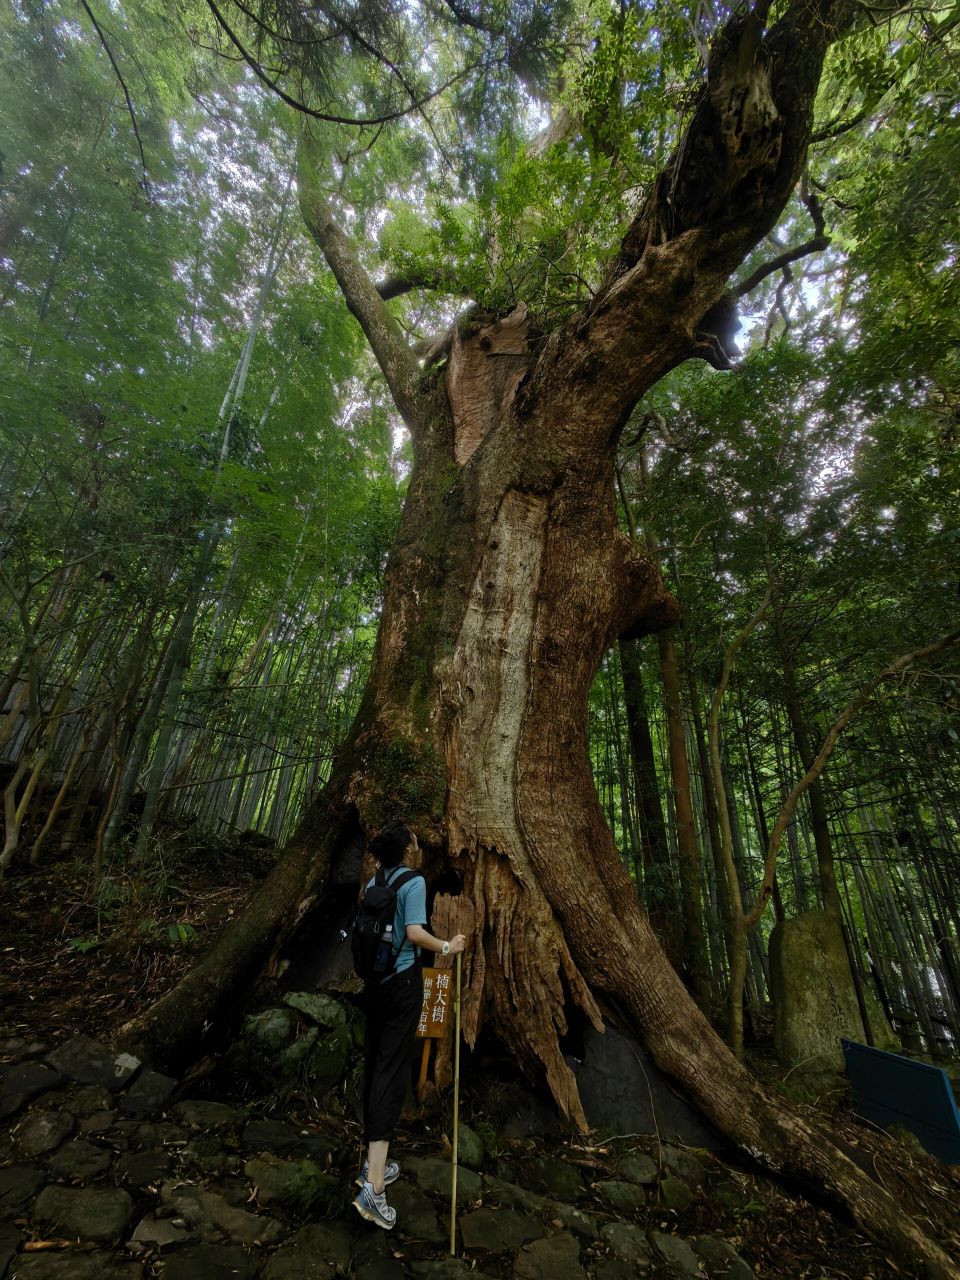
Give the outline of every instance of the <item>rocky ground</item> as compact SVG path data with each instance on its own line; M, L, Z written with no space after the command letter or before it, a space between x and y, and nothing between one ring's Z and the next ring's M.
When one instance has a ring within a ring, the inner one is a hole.
M564 1136L546 1106L514 1081L472 1074L464 1099L456 1250L449 1255L449 1122L435 1093L419 1115L412 1108L396 1150L403 1176L388 1192L399 1222L390 1234L361 1221L350 1206L360 1153L356 1111L362 1015L351 997L292 992L282 1004L254 1014L213 1074L190 1083L163 1076L89 1038L65 1036L56 1046L13 1035L0 1043L0 1280L222 1280L331 1280L337 1274L363 1280L446 1280L467 1275L538 1280L627 1280L631 1277L858 1278L902 1276L863 1238L749 1170L731 1168L707 1152L630 1136Z
M80 856L20 869L0 915L0 1280L215 1280L236 1276L273 1280L409 1280L468 1276L547 1280L706 1277L769 1280L889 1280L904 1275L856 1231L754 1169L725 1163L688 1133L682 1144L661 1124L661 1141L622 1134L643 1127L629 1122L587 1136L564 1134L553 1112L515 1079L508 1063L466 1058L462 1107L460 1198L455 1257L449 1256L450 1099L429 1092L424 1109L408 1111L395 1149L403 1174L389 1192L399 1223L391 1234L362 1222L349 1205L361 1156L357 1115L362 1018L356 998L346 993L265 993L269 1006L249 1016L237 1041L206 1075L173 1081L105 1048L117 1026L167 990L243 905L272 860L256 846L207 850L205 845L159 862L148 879L108 881L108 891L92 898L86 866ZM836 1079L814 1082L785 1073L759 1042L750 1062L769 1084L831 1113L832 1127L855 1147L858 1130ZM624 1072L638 1079L633 1115L650 1087L636 1048L603 1036L612 1072L593 1079L621 1119L631 1115ZM944 1170L933 1190L941 1203L960 1203L960 1181ZM909 1173L910 1154L893 1144L882 1176ZM906 1197L905 1209L927 1219L930 1201Z

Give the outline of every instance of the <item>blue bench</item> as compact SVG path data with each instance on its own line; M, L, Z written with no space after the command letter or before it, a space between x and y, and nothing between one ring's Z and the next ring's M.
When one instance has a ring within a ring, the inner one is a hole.
M960 1115L949 1078L942 1068L848 1040L842 1039L847 1072L853 1086L855 1110L858 1115L884 1128L897 1124L914 1133L926 1150L946 1163L960 1165Z

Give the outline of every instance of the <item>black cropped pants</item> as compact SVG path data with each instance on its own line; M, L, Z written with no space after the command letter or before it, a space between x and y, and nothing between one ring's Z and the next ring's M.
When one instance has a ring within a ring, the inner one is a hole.
M420 964L416 964L383 982L367 982L365 992L366 1016L363 1105L364 1142L391 1141L405 1100L407 1085L411 1075L415 1035L423 1001L423 985Z

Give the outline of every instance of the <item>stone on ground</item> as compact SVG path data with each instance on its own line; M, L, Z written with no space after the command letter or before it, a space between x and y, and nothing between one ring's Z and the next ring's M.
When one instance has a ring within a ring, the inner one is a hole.
M593 1268L594 1280L636 1280L639 1273L637 1267L618 1259L614 1259L597 1263Z
M543 1235L543 1227L514 1210L482 1208L459 1218L459 1225L464 1248L470 1251L481 1250L492 1253L511 1252Z
M449 1161L431 1157L409 1157L404 1163L405 1170L425 1193L446 1199L449 1203L452 1188L451 1181L451 1166ZM480 1175L466 1168L458 1168L457 1205L468 1204L480 1198L482 1185Z
M670 1175L663 1179L660 1188L660 1202L665 1208L678 1212L684 1212L690 1207L693 1201L693 1194L685 1179Z
M49 1064L29 1060L4 1066L0 1074L0 1100L7 1100L8 1106L4 1114L13 1114L15 1109L46 1091L55 1088L63 1082L63 1075ZM12 1104L16 1098L16 1107Z
M574 1237L565 1233L558 1233L552 1236L535 1241L521 1248L514 1261L513 1273L517 1280L586 1280L586 1273L580 1264L579 1244Z
M286 1122L268 1119L250 1121L243 1130L242 1139L244 1145L247 1149L257 1152L269 1152L282 1155L286 1154L300 1144L300 1136L295 1128Z
M700 1236L692 1241L695 1250L712 1280L755 1280L753 1271L729 1242L713 1236Z
M307 1224L273 1254L262 1272L263 1280L333 1280L334 1275L346 1273L351 1261L351 1240L346 1228L339 1224Z
M119 1158L116 1164L116 1172L118 1180L136 1187L146 1187L155 1185L168 1175L171 1163L171 1154L162 1148L139 1152L129 1153Z
M79 1128L82 1134L95 1134L104 1132L112 1127L114 1119L114 1113L110 1110L104 1110L93 1113L81 1120Z
M45 1175L40 1169L24 1166L11 1165L0 1168L0 1220L16 1217L24 1210L47 1180Z
M62 1101L63 1108L79 1119L83 1119L98 1113L110 1110L114 1100L109 1090L100 1085L88 1085L70 1091Z
M392 1258L382 1258L364 1264L356 1269L356 1280L404 1280L404 1271L400 1262Z
M659 1172L657 1165L649 1155L641 1152L637 1152L627 1156L620 1163L620 1174L623 1179L641 1186L651 1186L656 1184Z
M352 1038L347 1027L339 1027L319 1037L310 1052L305 1065L306 1074L315 1091L319 1094L336 1085L346 1073L354 1052Z
M591 1215L584 1212L573 1206L565 1205L554 1202L547 1202L547 1211L552 1221L556 1221L562 1224L564 1228L572 1232L582 1240L591 1241L597 1239L598 1231L596 1219Z
M308 1157L298 1161L286 1160L269 1152L245 1162L245 1174L256 1186L258 1200L264 1204L279 1203L295 1211L304 1212L335 1208L344 1199L345 1191L343 1181L324 1171Z
M161 1201L172 1207L178 1219L182 1219L188 1227L197 1230L205 1241L219 1237L244 1245L275 1243L285 1234L285 1228L273 1218L259 1216L229 1204L221 1194L199 1187L173 1187L168 1184L161 1188Z
M140 1263L120 1259L110 1254L89 1254L67 1250L57 1253L42 1253L19 1255L9 1280L141 1280L143 1269Z
M199 1245L186 1247L173 1253L162 1263L161 1280L254 1280L258 1262L239 1246L225 1246Z
M433 1201L417 1188L399 1182L388 1188L388 1202L397 1212L396 1230L408 1238L425 1241L431 1244L440 1245L449 1240L449 1231L440 1224Z
M550 1196L564 1202L572 1202L578 1199L584 1194L585 1188L583 1177L578 1169L564 1163L561 1159L542 1156L531 1161L529 1167L531 1177L537 1187L543 1190Z
M180 1102L175 1108L174 1114L180 1123L190 1129L197 1130L219 1130L231 1127L241 1119L243 1113L236 1108L220 1102L191 1099Z
M611 1251L621 1260L637 1267L647 1267L650 1263L650 1249L645 1232L635 1225L621 1222L613 1222L604 1225L601 1229L600 1234L603 1241Z
M649 1238L655 1252L672 1271L676 1275L683 1277L697 1277L700 1273L700 1263L689 1243L680 1237L667 1235L655 1231L650 1233Z
M76 1139L61 1146L48 1160L48 1168L54 1177L72 1180L91 1180L106 1173L111 1168L111 1153L83 1139Z
M128 1053L116 1051L96 1041L83 1037L77 1037L66 1042L48 1054L45 1060L67 1079L82 1084L100 1085L113 1092L124 1089L141 1066L139 1059Z
M12 1225L0 1223L0 1277L4 1277L8 1265L22 1242L24 1238L22 1232Z
M624 1216L632 1216L646 1205L646 1196L643 1188L635 1183L617 1180L605 1180L595 1184L594 1189L601 1199L616 1212Z
M35 1158L56 1149L75 1131L75 1120L69 1113L49 1111L33 1111L21 1122L15 1133L15 1139L20 1150L27 1158Z
M242 1037L260 1051L267 1054L278 1053L296 1038L298 1017L291 1009L279 1008L271 1008L248 1016L242 1024L241 1033Z
M482 1139L472 1128L460 1122L458 1137L458 1164L467 1166L472 1169L478 1170L482 1168L485 1153Z
M152 1070L146 1070L141 1072L132 1085L123 1095L121 1101L121 1108L127 1115L146 1118L162 1113L178 1086L178 1080Z
M155 1214L151 1213L144 1216L138 1224L128 1242L128 1247L135 1251L139 1248L162 1250L186 1243L196 1238L183 1226L175 1225L170 1218L158 1218Z
M484 1200L493 1200L498 1204L531 1215L536 1214L546 1209L550 1203L545 1197L529 1191L515 1183L489 1175L484 1175L482 1182Z
M290 992L284 998L284 1003L291 1009L302 1014L320 1027L331 1030L341 1027L346 1027L348 1020L347 1012L342 1004L332 996L321 992Z
M486 1273L474 1270L469 1262L453 1257L415 1261L409 1264L410 1272L419 1280L468 1280L490 1280Z
M702 1161L689 1151L680 1148L667 1145L662 1148L661 1158L665 1168L682 1179L693 1187L702 1187L707 1179L707 1170Z
M76 1237L82 1240L113 1242L125 1234L133 1215L133 1202L126 1191L119 1189L79 1189L57 1186L48 1186L40 1193L33 1207L33 1217L46 1228L56 1231L68 1237Z

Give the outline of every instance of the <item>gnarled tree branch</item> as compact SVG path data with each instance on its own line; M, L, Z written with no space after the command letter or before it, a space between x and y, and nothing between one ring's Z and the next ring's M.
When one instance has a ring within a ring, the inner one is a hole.
M826 50L852 20L853 8L844 0L792 0L782 18L764 33L760 9L735 15L714 37L707 77L694 114L640 213L629 228L597 294L583 310L547 342L525 395L550 395L556 387L562 400L572 382L591 383L591 413L606 445L611 422L625 422L631 408L665 372L690 356L702 356L721 368L731 367L724 343L711 342L701 323L723 298L727 278L776 223L803 171L812 126L813 108Z
M317 170L318 158L316 146L308 130L304 130L301 135L298 153L298 181L300 205L306 225L316 241L337 281L349 309L359 322L385 378L398 410L411 431L417 428L420 416L419 369L416 357L404 338L399 326L387 309L384 300L361 263L355 248L336 220L332 206L323 191Z

